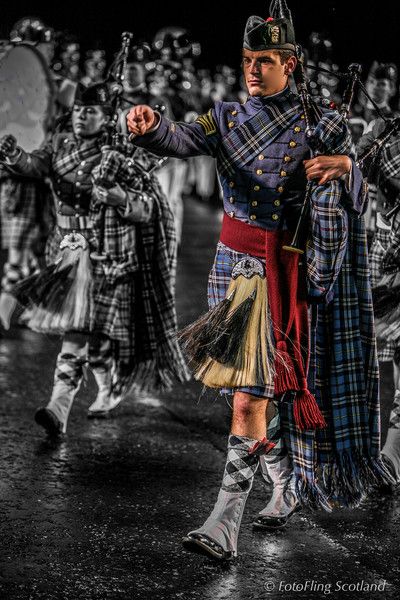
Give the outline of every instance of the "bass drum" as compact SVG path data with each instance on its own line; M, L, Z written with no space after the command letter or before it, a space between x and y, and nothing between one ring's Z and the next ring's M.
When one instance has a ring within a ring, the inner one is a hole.
M13 134L21 147L28 152L40 147L52 126L55 112L55 87L51 73L42 55L33 46L23 43L10 47L0 54L0 136L7 134Z

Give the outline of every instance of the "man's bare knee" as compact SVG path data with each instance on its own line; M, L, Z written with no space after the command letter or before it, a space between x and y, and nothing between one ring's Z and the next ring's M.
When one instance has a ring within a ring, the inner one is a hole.
M266 407L268 400L263 398L259 398L243 392L236 392L234 396L234 413L238 416L245 420L258 414L259 413L265 413Z

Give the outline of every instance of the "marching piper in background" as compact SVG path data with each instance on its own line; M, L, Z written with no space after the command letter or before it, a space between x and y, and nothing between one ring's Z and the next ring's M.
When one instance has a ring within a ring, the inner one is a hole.
M51 435L65 432L72 403L82 381L84 365L88 360L98 385L98 396L89 409L88 416L108 415L130 389L169 388L173 379L186 380L186 368L175 338L176 326L173 276L176 258L176 242L172 215L156 181L115 148L104 145L107 137L106 130L111 111L111 101L106 84L97 84L89 88L78 86L72 117L72 133L57 134L41 149L28 154L20 148L12 135L5 136L0 142L0 154L6 155L6 163L11 172L39 178L49 177L52 183L57 213L57 226L47 245L47 268L20 283L12 291L20 301L30 307L29 327L38 332L62 334L63 339L61 352L58 356L51 402L36 412L35 419ZM102 245L105 261L93 252Z
M400 263L399 259L400 245L400 206L399 202L400 186L400 152L399 117L395 120L385 123L382 119L378 119L370 132L362 137L357 147L359 156L368 151L379 138L387 135L388 130L392 127L392 133L373 161L366 161L364 168L373 172L376 184L376 226L370 253L371 278L373 287L376 332L378 343L378 357L381 362L393 362L393 374L394 396L385 443L382 449L382 457L398 484L400 480L400 306Z
M360 102L353 107L353 116L349 120L349 125L352 132L353 140L362 152L370 140L381 132L383 123L382 117L387 119L396 116L396 112L390 106L392 99L396 92L398 74L396 66L391 63L379 63L374 61L367 78L365 86L370 99L364 93L360 93ZM377 196L371 192L376 188L374 179L377 175L376 169L372 169L368 179L370 193L365 217L367 232L370 242L383 221L377 215L382 205L382 189L377 190ZM360 121L364 123L363 134L357 134L357 125ZM375 108L372 103L371 99L377 104Z

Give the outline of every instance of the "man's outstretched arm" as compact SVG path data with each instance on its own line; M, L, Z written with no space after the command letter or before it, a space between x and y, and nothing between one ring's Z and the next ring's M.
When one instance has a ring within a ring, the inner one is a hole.
M130 110L126 118L128 131L132 134L131 140L135 145L143 147L157 155L184 158L200 155L206 155L215 156L220 137L214 109L210 109L208 113L199 117L194 123L189 124L171 121L147 105L138 105Z

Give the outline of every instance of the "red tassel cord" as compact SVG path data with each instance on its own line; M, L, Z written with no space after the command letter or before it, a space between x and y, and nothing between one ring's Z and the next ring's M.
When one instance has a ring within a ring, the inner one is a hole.
M314 429L319 429L327 427L327 424L322 413L321 412L314 395L308 390L307 379L301 379L301 389L296 394L294 401L293 413L296 426L301 430Z
M294 417L296 425L301 429L314 429L326 427L326 423L314 397L308 389L307 381L310 359L309 334L309 322L305 271L299 265L299 255L284 251L281 246L290 244L293 235L288 231L266 231L230 218L225 213L220 241L238 252L246 252L255 256L266 257L266 279L268 303L276 346L275 375L274 382L276 396L290 390L296 392L294 403Z
M286 341L282 340L276 344L277 353L277 357L275 361L275 370L274 391L275 395L279 395L288 390L295 390L299 388L294 365L292 359L288 353Z
M290 336L297 309L298 267L298 254L283 253L282 247L286 242L287 232L279 232L274 236L266 235L266 254L268 267L267 272L267 284L269 304L277 352L275 367L276 372L274 382L275 394L279 395L289 390L299 390L299 385L296 370L292 357L293 353L293 343ZM291 345L289 354L287 339Z

